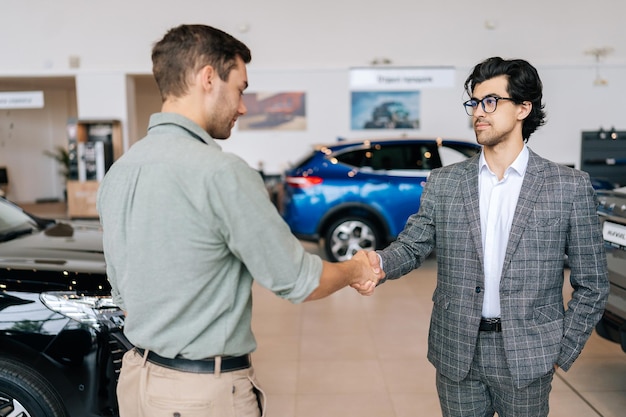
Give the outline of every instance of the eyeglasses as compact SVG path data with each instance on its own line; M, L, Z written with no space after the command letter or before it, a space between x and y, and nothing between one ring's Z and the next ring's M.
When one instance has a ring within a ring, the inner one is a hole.
M499 100L508 100L513 102L517 102L511 98L492 96L488 96L480 100L473 98L463 103L466 112L469 116L473 116L480 102L482 108L485 113L491 113L495 112Z

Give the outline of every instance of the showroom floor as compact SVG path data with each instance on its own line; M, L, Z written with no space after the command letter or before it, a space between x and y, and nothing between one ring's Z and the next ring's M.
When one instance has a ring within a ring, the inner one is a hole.
M268 397L267 417L342 417L349 416L372 417L388 417L441 416L435 389L434 369L426 359L426 346L432 294L436 279L436 259L429 259L420 269L399 280L383 284L372 297L362 297L348 287L323 300L297 305L282 300L260 287L254 287L253 326L259 346L252 358L259 379ZM580 357L569 372L556 371L550 403L551 417L622 417L626 408L626 355L617 344L602 339L594 333ZM63 216L62 206L40 205L27 208L37 215ZM318 253L317 246L304 242L307 250ZM563 292L567 296L571 290L568 286Z

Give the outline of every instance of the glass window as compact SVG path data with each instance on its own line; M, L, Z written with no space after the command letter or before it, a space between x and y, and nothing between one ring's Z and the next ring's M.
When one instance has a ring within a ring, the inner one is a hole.
M342 163L350 166L358 168L367 167L371 167L371 149L359 149L354 151L346 152L336 156L337 160Z
M439 147L439 152L441 160L442 166L446 166L458 162L460 162L478 153L480 149L470 145L456 144L445 144Z
M442 166L435 144L378 144L366 149L361 149L348 152L335 156L339 161L345 164L359 168L370 168L374 170L428 170Z

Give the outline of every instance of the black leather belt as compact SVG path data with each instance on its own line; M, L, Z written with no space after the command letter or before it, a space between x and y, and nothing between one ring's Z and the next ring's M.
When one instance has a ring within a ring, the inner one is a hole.
M174 358L174 359L162 357L149 350L147 361L160 366L184 372L197 373L215 373L215 359L210 358L199 360L192 360L181 358ZM230 372L249 368L251 365L249 355L233 357L228 356L222 357L221 366L220 368L221 372ZM146 350L136 347L135 351L143 357Z
M502 331L501 322L500 318L482 318L480 322L479 329L480 331L491 332L500 332Z

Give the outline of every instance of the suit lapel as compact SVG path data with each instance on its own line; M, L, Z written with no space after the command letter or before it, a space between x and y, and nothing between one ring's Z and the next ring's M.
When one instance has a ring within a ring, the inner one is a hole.
M461 181L461 192L464 203L465 212L467 217L471 237L474 243L480 260L480 264L483 265L483 255L479 200L478 173L479 161L479 155L468 162L465 166L465 172Z
M536 154L529 149L529 159L513 219L504 261L503 268L503 276L519 243L525 227L532 213L544 182L542 159Z

